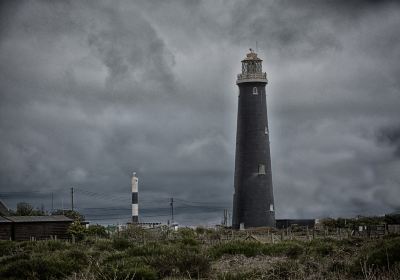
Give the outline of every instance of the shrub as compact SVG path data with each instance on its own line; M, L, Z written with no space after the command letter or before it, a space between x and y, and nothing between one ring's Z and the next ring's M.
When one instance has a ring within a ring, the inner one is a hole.
M193 238L183 238L181 241L183 245L190 246L198 246L200 244L199 241Z
M78 272L83 267L75 262L75 261L51 255L47 256L41 255L33 255L29 258L18 259L6 265L2 268L0 276L1 276L1 279L61 279L66 277L74 272Z
M86 229L84 225L82 225L79 221L75 221L69 226L68 231L68 232L70 235L75 237L77 241L83 240L86 234Z
M258 242L248 241L233 241L228 243L220 244L216 245L210 249L210 253L213 257L218 258L225 254L229 254L233 255L238 254L242 254L246 256L246 257L250 257L263 254L263 255L282 256L287 256L291 258L295 258L302 254L304 250L302 246L298 243L292 241L288 242L283 242L275 244L262 244Z
M105 227L100 225L90 225L87 230L87 234L90 236L94 236L106 238L108 237L108 234Z
M194 239L196 236L195 231L193 229L189 228L179 228L178 232L179 236L183 239Z
M72 249L74 250L64 252L59 256L64 262L75 268L74 271L78 271L84 268L88 263L88 258L85 252L81 250L76 249Z
M195 232L197 233L195 234L202 235L206 233L206 229L203 227L196 227Z
M12 241L0 241L0 256L3 256L8 255L14 252L18 249L17 243L16 243Z
M176 265L179 270L182 274L187 274L192 277L196 277L198 278L202 276L204 276L209 272L210 266L210 260L208 256L204 254L194 252L187 250L182 253L178 256L178 260Z
M224 243L213 246L210 250L210 254L215 258L218 258L225 254L232 254L230 255L242 254L248 257L254 256L262 253L262 244L258 242L248 241L232 241L230 242Z
M43 253L48 252L52 252L69 249L70 245L70 244L64 241L56 240L49 240L47 241L36 241L29 244L29 248L30 247L32 251L37 252Z
M302 254L304 250L302 246L298 243L293 241L289 241L287 242L283 242L275 244L267 244L263 246L261 250L262 254L266 255L283 256L287 256L291 258L296 258Z
M109 240L98 240L93 244L96 249L103 251L109 251L113 250L113 242Z
M146 262L153 267L157 269L160 277L182 275L199 278L207 275L209 271L210 267L210 258L205 254L193 252L190 250L183 249L179 249L175 247L171 247L172 250L166 251L162 254L153 255L146 258Z
M107 255L103 256L102 264L116 264L122 260L126 260L128 257L127 253L125 252L121 252L117 251Z
M121 237L129 239L138 240L146 239L150 238L149 233L148 231L147 231L143 228L137 225L133 224L131 224L125 229L120 232Z
M319 256L326 256L331 255L334 253L335 249L335 247L333 243L335 241L331 241L327 239L323 240L314 240L309 243L309 248L308 246L309 253Z
M263 277L263 273L261 271L255 270L251 270L253 271L247 271L235 273L229 272L225 272L217 275L217 279L220 280L243 280L262 279L266 279L261 277Z
M109 264L102 267L101 271L97 275L96 279L102 279L106 280L110 279L117 280L137 279L144 280L154 280L158 279L156 271L152 268L146 265L139 263L134 263L127 261L129 262L121 262L117 264Z
M158 243L147 243L149 244L141 245L136 245L132 246L127 250L127 254L130 256L150 256L159 254L163 254L167 251L172 249L168 247L173 247L171 246L162 245Z
M29 253L21 252L6 256L2 256L4 257L0 258L0 274L1 276L1 271L3 271L3 269L7 267L7 265L11 264L19 260L29 259L30 257Z
M119 238L117 237L113 239L112 246L113 244L114 249L119 250L124 250L128 248L129 248L130 244L129 240L125 238Z
M269 279L300 279L304 278L299 275L300 273L301 275L300 267L299 263L293 260L289 260L285 261L280 261L274 264L270 271L270 274L271 278Z
M377 244L367 252L364 256L368 265L371 266L384 267L391 266L396 263L400 262L400 237L392 240L386 240Z

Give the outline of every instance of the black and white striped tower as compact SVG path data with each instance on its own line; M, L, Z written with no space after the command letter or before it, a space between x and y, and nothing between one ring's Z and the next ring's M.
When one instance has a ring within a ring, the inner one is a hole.
M132 223L137 223L139 222L138 209L138 177L136 176L136 172L133 172L132 181Z
M265 88L268 83L266 73L262 71L262 61L252 49L242 61L242 73L238 75L236 82L239 88L239 93L237 125L235 169L234 185L235 191L234 196L232 224L233 228L245 228L269 226L270 227L275 227L275 218L271 166L268 123L266 101L266 95Z

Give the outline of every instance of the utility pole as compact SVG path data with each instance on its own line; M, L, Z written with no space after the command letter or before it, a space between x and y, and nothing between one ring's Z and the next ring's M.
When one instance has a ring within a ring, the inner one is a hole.
M52 191L51 198L51 211L53 214L54 210L54 194Z
M228 210L226 209L224 209L223 216L223 225L226 227L227 226Z
M74 189L75 188L71 187L71 210L74 211Z
M174 202L172 197L170 201L171 211L171 215L172 217L171 222L173 225L174 221L174 208L173 204Z

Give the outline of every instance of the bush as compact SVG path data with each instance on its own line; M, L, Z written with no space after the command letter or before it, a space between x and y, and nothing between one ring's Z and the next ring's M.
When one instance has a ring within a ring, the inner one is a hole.
M1 276L1 279L62 279L74 272L78 272L83 266L77 264L76 262L61 258L58 258L54 256L34 255L29 258L17 259L9 264L2 268L0 276Z
M102 279L106 280L110 279L117 280L137 279L144 280L154 280L158 279L156 271L152 268L146 265L139 263L134 263L127 261L129 262L121 262L117 264L110 265L110 264L103 266L100 273L98 273L96 279Z
M68 242L57 240L49 240L47 241L37 241L33 242L30 244L32 249L32 251L37 252L44 252L42 253L48 252L52 252L64 250L70 248L70 244L66 243Z
M381 268L391 266L395 264L400 262L400 237L392 240L385 240L377 244L372 248L363 256L366 260L368 266L375 266Z
M263 273L262 272L255 269L251 271L240 272L236 273L228 272L222 273L217 275L217 279L220 280L243 280L262 279L266 279L261 277L263 277Z
M203 227L196 227L195 232L197 233L195 234L202 235L206 233L206 229Z
M77 241L83 240L85 238L86 234L86 229L84 225L82 225L79 221L75 221L69 226L68 231L68 233L72 236L74 236Z
M215 258L218 258L225 254L235 255L238 254L242 254L246 256L247 257L249 257L261 254L262 250L262 244L258 242L248 241L232 241L230 242L224 243L213 246L210 250L210 254Z
M246 257L250 257L263 254L263 255L282 256L287 256L291 258L295 258L302 254L304 250L302 246L298 243L294 242L283 242L275 244L262 244L258 242L248 241L233 241L228 243L220 244L216 245L210 249L210 253L214 258L218 258L225 254L229 254L233 255L238 254L242 254L246 256Z
M124 250L128 248L131 244L128 239L124 238L120 238L116 237L115 239L114 237L112 244L114 248L114 249L119 250Z
M162 245L158 243L147 243L149 244L141 245L136 245L132 246L127 250L127 254L130 256L148 256L164 254L169 250L173 250L173 249L169 247L173 247L171 246Z
M131 224L125 229L120 232L120 236L127 239L138 240L146 239L150 238L149 233L148 231L147 231L143 228L137 225L133 224Z
M308 246L309 253L313 254L317 256L328 256L333 254L335 250L335 247L334 242L336 241L332 241L328 239L324 239L326 240L314 240L309 243L309 248Z
M147 263L158 270L159 277L182 275L199 278L207 275L210 269L210 258L205 254L193 252L189 250L175 248L171 246L171 250L166 251L162 254L153 255L146 258Z
M106 238L109 236L107 232L105 227L100 225L90 225L87 230L87 234L90 236L94 236Z
M113 250L113 242L109 240L98 240L93 243L95 244L93 244L96 249L103 251L109 251Z
M2 272L6 267L7 267L7 265L11 264L19 260L29 259L30 258L30 254L24 252L20 252L8 256L4 256L1 258L0 259L0 276Z
M16 243L12 241L0 241L0 256L3 256L8 255L14 252L18 249L17 243Z
M282 256L284 255L291 258L296 258L302 254L304 250L303 248L304 244L303 246L295 242L292 241L288 242L283 242L275 244L270 244L264 245L262 249L262 253L266 255Z
M304 278L300 270L300 266L299 263L293 260L288 260L286 261L282 261L275 263L270 272L270 278L268 279L302 279Z
M181 253L178 258L178 262L176 264L177 267L182 274L188 275L192 277L196 277L198 278L202 276L204 276L209 272L210 266L210 260L208 256L207 255L190 251L184 251L182 255Z
M199 241L193 238L183 238L181 241L183 245L188 246L198 246L200 244Z
M64 252L58 256L63 260L64 263L68 263L68 264L75 269L72 270L76 271L81 271L84 267L88 265L88 258L85 252L81 250L76 249L72 249L74 250Z
M178 232L179 236L183 239L194 239L196 236L195 231L193 229L189 228L179 228Z

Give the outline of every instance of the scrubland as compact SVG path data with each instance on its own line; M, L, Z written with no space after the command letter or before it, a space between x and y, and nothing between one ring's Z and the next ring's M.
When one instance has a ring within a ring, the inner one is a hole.
M105 280L130 279L311 279L400 279L400 235L388 235L377 238L359 238L349 237L338 239L320 236L310 240L287 240L272 242L259 241L252 237L252 233L244 233L240 236L234 236L231 231L203 229L182 229L177 232L166 230L145 230L138 228L132 228L111 237L87 236L82 235L73 242L60 240L28 241L20 242L0 241L0 279L71 279L84 280L101 279Z

